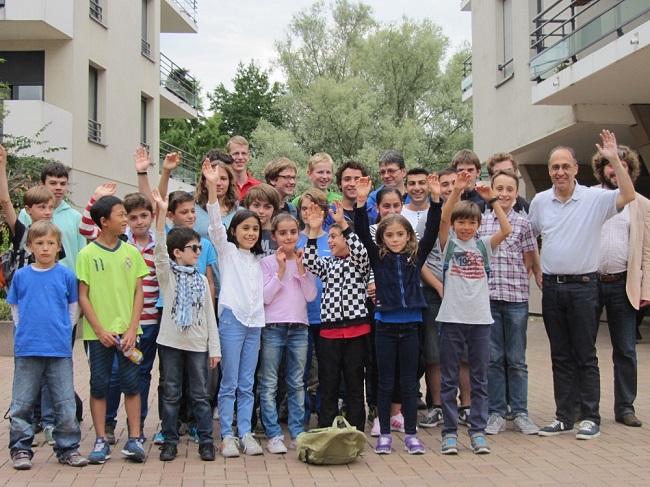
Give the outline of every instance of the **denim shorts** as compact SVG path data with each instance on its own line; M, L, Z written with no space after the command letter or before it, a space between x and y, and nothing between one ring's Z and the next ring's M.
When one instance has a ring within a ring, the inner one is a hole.
M90 393L92 398L102 399L107 396L114 357L117 356L120 385L121 391L126 395L134 395L139 394L140 384L140 365L133 363L120 351L114 346L110 347L106 347L98 340L86 340L84 344L90 368Z

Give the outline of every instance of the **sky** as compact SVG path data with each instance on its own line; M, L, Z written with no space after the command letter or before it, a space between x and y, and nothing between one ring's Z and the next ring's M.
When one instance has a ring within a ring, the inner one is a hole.
M253 59L265 69L271 68L271 61L275 57L274 42L284 38L292 15L310 6L314 0L198 0L198 34L161 34L161 51L178 65L189 70L191 75L200 81L205 99L205 91L211 91L222 82L227 89L232 89L232 78L236 75L237 66L240 61L246 65ZM471 23L470 12L460 12L460 0L364 0L373 7L374 17L381 22L399 21L404 14L415 19L428 18L441 26L446 36L450 38L452 47L457 48L464 41L471 42ZM282 81L281 72L271 72L271 81Z

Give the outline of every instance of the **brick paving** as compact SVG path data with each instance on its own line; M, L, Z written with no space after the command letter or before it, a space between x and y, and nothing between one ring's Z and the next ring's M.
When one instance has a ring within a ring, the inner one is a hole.
M14 471L8 453L9 421L0 419L0 486L24 487L51 486L85 486L110 487L122 485L204 487L230 485L248 485L282 487L404 485L494 485L500 486L575 485L650 485L650 454L646 437L650 422L650 392L646 387L650 378L650 328L643 328L647 337L637 347L639 363L639 395L636 402L637 414L647 424L642 428L630 428L613 422L613 387L610 344L606 325L602 325L598 341L602 389L601 412L602 416L601 437L590 441L578 441L572 433L551 438L523 435L512 430L512 423L508 421L508 431L488 438L493 454L479 456L471 453L465 427L461 427L459 439L459 456L440 455L440 427L420 430L419 434L429 451L423 456L410 456L403 451L403 434L394 435L394 452L386 457L373 454L374 438L370 442L364 455L354 463L346 466L324 467L311 466L301 463L293 450L285 455L273 455L266 452L263 456L226 459L218 456L216 462L201 462L197 452L197 445L186 436L182 437L178 456L173 462L163 463L158 460L158 448L149 440L144 446L149 457L145 464L133 464L123 459L118 450L125 440L124 411L120 409L116 434L120 441L113 451L113 458L102 465L93 465L79 469L58 464L55 456L40 434L41 446L35 448L34 467L28 471ZM532 317L528 330L529 403L530 415L541 426L553 420L552 379L548 343L540 317ZM80 341L75 347L75 387L85 403L84 420L82 424L82 453L88 455L95 438L88 406L88 369ZM14 360L0 356L0 389L6 392L0 396L0 409L4 412L9 406ZM158 426L157 409L154 405L144 431L151 440ZM150 399L155 406L157 399L154 387ZM218 437L218 423L215 421L215 437Z

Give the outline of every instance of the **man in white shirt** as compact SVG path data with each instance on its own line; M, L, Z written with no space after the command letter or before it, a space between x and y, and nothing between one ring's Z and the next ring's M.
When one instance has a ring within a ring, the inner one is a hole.
M415 168L408 171L406 175L406 191L409 197L409 202L403 206L401 214L410 222L413 229L416 229L419 221L426 219L429 203L428 197L429 193L427 180L428 172L422 168Z
M619 213L606 222L602 229L598 275L599 310L606 309L612 347L612 356L614 367L614 412L616 421L630 427L640 427L643 423L636 417L633 403L637 394L636 319L636 313L639 308L650 304L650 201L637 193L636 198ZM597 153L592 158L592 168L601 188L610 191L616 190L619 185L614 169L607 159ZM634 183L640 172L640 165L637 153L628 147L618 145L618 157Z

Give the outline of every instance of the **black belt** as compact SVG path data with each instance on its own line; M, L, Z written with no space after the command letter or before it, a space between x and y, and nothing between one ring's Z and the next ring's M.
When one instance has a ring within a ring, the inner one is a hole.
M597 275L597 279L602 282L613 282L622 280L626 279L626 275L627 273L625 270L625 272L610 274L602 273L598 273Z
M561 284L568 283L588 283L594 281L597 277L596 273L587 273L589 274L569 275L559 275L543 274L543 281L553 282Z

